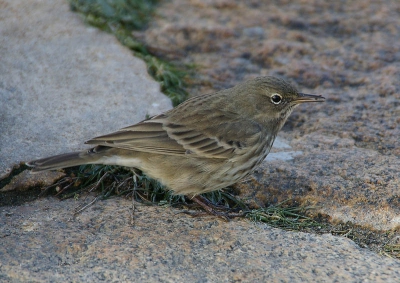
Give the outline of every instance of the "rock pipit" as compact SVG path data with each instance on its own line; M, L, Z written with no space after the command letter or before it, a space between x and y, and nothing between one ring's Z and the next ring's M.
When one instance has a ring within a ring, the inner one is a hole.
M237 85L232 88L205 95L193 97L171 110L115 132L89 140L86 144L95 145L91 149L79 152L68 153L41 159L30 162L26 165L33 167L33 172L63 168L85 164L95 164L118 165L140 169L149 176L158 180L176 193L194 196L194 200L210 212L214 213L213 209L207 206L197 195L226 187L239 181L251 173L267 156L279 131L294 108L301 103L324 101L324 97L300 93L290 84L280 78L268 77L259 77Z

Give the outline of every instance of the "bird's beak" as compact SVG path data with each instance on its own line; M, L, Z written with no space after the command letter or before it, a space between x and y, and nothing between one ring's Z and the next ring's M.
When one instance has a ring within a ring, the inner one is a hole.
M307 102L322 102L326 99L320 95L313 95L301 93L298 93L298 97L292 101L296 104L299 104Z

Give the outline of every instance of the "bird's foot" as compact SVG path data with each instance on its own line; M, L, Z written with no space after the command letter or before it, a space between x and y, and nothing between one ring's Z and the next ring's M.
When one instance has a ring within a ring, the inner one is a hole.
M230 210L230 209L224 206L217 205L213 204L210 202L205 198L199 195L196 195L191 198L192 202L193 201L205 210L205 212L191 212L187 211L183 213L185 213L195 217L200 216L209 215L213 215L221 218L225 220L226 221L230 221L231 218L244 216L246 214L243 212L235 213L229 212L225 212Z

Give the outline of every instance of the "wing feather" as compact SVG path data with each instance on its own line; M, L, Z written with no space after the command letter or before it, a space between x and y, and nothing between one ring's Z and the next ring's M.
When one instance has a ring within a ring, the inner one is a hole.
M94 144L125 149L155 153L173 155L189 155L205 158L229 159L238 155L242 154L246 151L246 147L251 146L262 137L261 128L256 122L244 119L237 114L230 112L206 109L202 111L196 111L196 119L188 119L187 115L174 115L174 109L170 111L143 121L139 123L122 129L113 133L97 137L86 142L88 144ZM190 113L190 111L185 111L185 113Z

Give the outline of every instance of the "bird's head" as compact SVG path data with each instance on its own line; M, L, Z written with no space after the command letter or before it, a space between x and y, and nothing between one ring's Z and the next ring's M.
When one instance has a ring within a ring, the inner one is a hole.
M243 89L247 89L247 96L251 104L253 109L255 109L254 117L258 120L263 122L276 121L283 125L287 118L295 107L303 103L310 102L322 102L326 99L319 95L311 95L298 92L296 88L289 83L279 78L268 76L263 77L259 77L244 83L245 87Z

